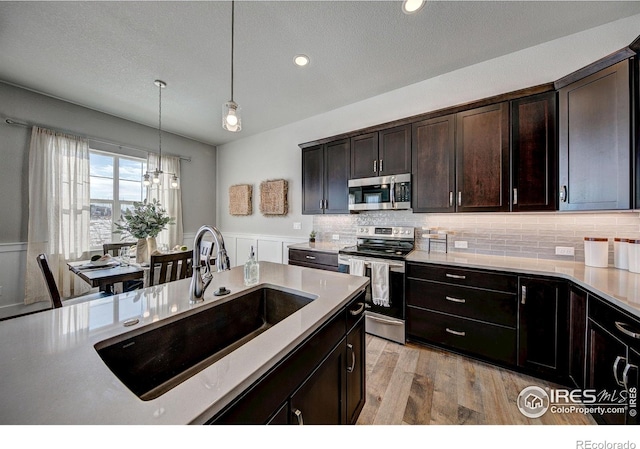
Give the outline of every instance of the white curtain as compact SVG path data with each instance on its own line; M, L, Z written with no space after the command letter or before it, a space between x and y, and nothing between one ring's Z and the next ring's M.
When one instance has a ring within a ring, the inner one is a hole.
M89 286L68 270L66 262L88 258L90 245L89 232L90 207L89 172L89 146L87 140L76 136L67 135L33 126L29 154L29 210L27 256L27 266L25 280L25 304L50 300L42 274L36 260L36 256L41 253L46 254L62 297L78 295L89 290Z
M174 174L180 177L180 157L162 156L162 169L163 173L160 185L151 185L148 189L148 200L157 199L160 203L167 211L168 215L174 219L174 224L168 225L166 230L162 231L157 238L158 248L165 244L170 249L177 245L183 245L183 230L182 211L181 188L170 188L171 179ZM148 157L147 167L148 171L154 171L158 166L158 155L151 153Z

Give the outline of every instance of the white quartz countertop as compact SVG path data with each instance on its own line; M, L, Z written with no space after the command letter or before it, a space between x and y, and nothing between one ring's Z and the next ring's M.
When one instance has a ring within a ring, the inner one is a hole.
M182 424L203 422L220 410L358 294L369 283L368 278L300 267L260 262L260 285L244 287L242 266L226 272L216 273L205 294L205 302L190 306L188 299L190 279L183 280L85 303L64 307L0 322L0 424ZM154 400L143 401L128 389L107 367L94 348L95 343L147 326L156 327L156 322L183 314L194 313L199 307L210 307L217 302L230 300L244 292L267 286L316 298L309 304L239 348ZM212 293L220 286L226 286L233 293L217 298ZM123 322L137 317L140 323L126 328Z
M430 253L425 251L415 250L407 258L407 262L418 262L484 269L534 275L551 276L569 280L589 291L618 306L636 316L640 317L640 274L614 268L615 267L601 268L589 267L583 263L552 260L460 253Z

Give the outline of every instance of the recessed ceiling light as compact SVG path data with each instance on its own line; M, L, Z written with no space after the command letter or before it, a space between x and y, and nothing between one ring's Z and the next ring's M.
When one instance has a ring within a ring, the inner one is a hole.
M309 57L303 54L299 54L294 57L294 63L298 66L303 67L309 64L310 60Z
M404 0L402 6L402 11L406 14L412 14L418 11L423 7L426 2L425 0Z

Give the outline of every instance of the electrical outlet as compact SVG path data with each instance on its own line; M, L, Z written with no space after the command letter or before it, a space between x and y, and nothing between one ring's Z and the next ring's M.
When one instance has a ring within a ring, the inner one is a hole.
M300 230L301 228L301 222L294 222L293 225L293 229L296 230Z
M458 240L454 242L454 247L456 248L460 248L464 249L468 248L468 242L466 241L458 241Z
M574 256L574 247L568 247L556 246L555 249L555 254L558 255Z
M339 234L333 234L332 236L332 240L339 240L340 236L339 238Z

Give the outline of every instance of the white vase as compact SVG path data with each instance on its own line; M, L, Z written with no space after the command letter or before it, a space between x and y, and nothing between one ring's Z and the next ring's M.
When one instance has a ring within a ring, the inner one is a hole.
M147 237L147 245L148 257L147 262L150 262L150 258L153 253L157 250L157 242L156 237Z
M147 242L147 238L138 238L136 245L136 263L142 264L143 263L148 263L149 259L148 255Z

